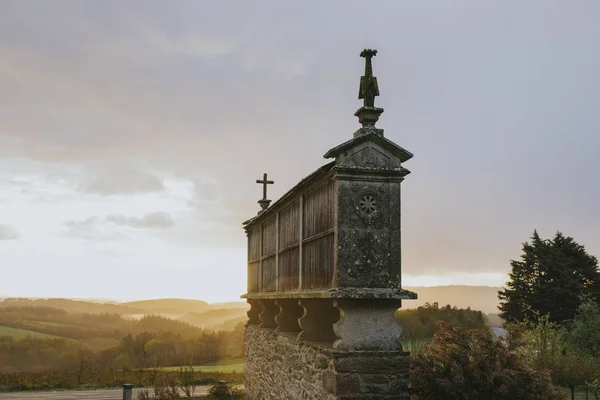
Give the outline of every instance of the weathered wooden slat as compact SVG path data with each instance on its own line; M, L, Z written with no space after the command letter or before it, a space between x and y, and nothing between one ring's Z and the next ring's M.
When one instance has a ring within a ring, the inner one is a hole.
M279 276L280 278L279 269L279 252L280 248L279 237L279 227L280 229L279 213L276 214L275 231L276 242L275 257L275 270L276 282L276 286L275 290L278 291L279 289Z
M248 258L249 262L259 261L261 255L260 240L261 242L260 231L260 226L257 226L248 232Z
M287 207L282 210L279 214L280 227L279 232L279 241L280 249L283 249L299 242L299 229L298 229L300 222L300 200L296 199Z
M303 252L304 222L303 224L304 197L302 194L299 199L299 221L298 225L299 245L298 270L299 276L298 285L298 289L301 289L303 285Z
M333 228L334 218L334 206L333 202L334 198L333 183L331 180L327 180L308 191L304 196L303 214L304 232L304 238L310 237Z
M330 288L333 277L333 251L334 235L331 233L318 239L303 243L303 264L302 277L303 275L302 289L311 289Z
M248 293L255 293L259 292L260 276L260 262L255 262L253 263L249 263L248 268Z
M276 281L277 277L276 272L275 255L267 258L262 259L262 286L261 291L263 292L276 291Z
M262 234L262 257L269 256L275 254L276 248L276 217L274 216L267 220L263 223Z
M304 233L302 243L302 282L301 289L330 288L333 276L333 263L334 199L334 183L330 180L326 180L312 189L304 195L303 213Z
M285 251L279 254L279 290L297 290L299 285L299 248L296 244L296 246Z

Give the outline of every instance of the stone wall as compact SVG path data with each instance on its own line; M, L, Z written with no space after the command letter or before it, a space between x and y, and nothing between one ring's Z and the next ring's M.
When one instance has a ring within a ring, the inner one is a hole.
M331 346L297 341L295 334L277 333L272 329L261 329L256 325L249 324L246 328L245 339L246 350L245 369L245 378L246 400L289 400L379 399L409 399L408 384L409 358L407 354L399 351L348 351L334 350Z

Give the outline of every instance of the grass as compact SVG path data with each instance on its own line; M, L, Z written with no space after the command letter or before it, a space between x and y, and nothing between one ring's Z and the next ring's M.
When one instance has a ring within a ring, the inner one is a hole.
M577 387L575 393L575 397L574 395L575 400L594 400L595 398L594 396L590 391L587 396L583 387ZM569 400L571 399L570 394L570 390L566 388L561 388L561 391L567 395Z
M40 338L60 338L60 337L52 335L37 332L33 331L15 328L3 326L0 326L0 336L9 336L17 340L30 336Z
M211 372L232 373L230 372L242 373L244 370L244 360L245 359L241 358L234 359L222 360L214 362L201 365L193 366L194 371L205 372ZM170 367L163 369L166 371L177 371L181 367Z

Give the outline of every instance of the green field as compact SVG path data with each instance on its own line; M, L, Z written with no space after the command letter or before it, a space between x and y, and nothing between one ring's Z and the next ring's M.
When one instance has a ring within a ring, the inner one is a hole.
M0 336L9 336L15 339L20 339L24 338L28 336L42 338L60 338L57 336L51 335L32 331L28 330L13 328L4 326L0 326Z
M63 327L76 327L75 325L71 325L60 323L53 322L39 321L33 321L27 320L23 322L29 324L36 326L40 326Z
M201 365L193 366L195 371L204 372L213 372L232 373L230 372L243 373L244 371L244 358L238 358L236 359L222 360L215 362ZM169 367L164 369L167 371L177 371L181 367Z

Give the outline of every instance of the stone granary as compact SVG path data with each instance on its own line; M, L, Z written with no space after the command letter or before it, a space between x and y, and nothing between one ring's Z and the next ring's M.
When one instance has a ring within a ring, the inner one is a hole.
M242 296L251 305L245 336L246 353L245 368L246 399L408 399L408 354L403 352L398 340L402 329L393 318L403 299L416 299L415 293L401 289L401 183L409 171L402 165L414 155L387 139L375 125L383 109L375 107L374 100L379 94L377 80L373 75L371 61L377 50L364 50L360 56L366 59L365 72L360 81L359 96L365 104L355 112L362 126L353 134L353 138L327 151L324 157L332 160L302 180L272 205L266 196L267 175L257 182L264 185L263 197L259 202L261 209L258 215L243 223L248 239L248 293Z

